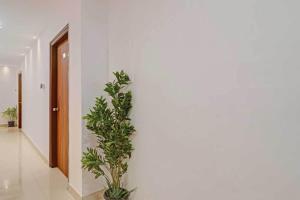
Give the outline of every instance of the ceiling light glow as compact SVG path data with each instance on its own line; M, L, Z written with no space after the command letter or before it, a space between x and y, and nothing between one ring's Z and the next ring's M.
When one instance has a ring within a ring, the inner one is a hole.
M4 74L8 74L9 73L9 69L6 65L4 68L3 66L3 70Z
M9 181L8 180L4 180L3 185L4 185L4 189L7 190L9 189Z

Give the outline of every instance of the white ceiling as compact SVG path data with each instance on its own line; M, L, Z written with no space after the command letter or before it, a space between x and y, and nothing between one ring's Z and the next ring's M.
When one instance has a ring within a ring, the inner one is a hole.
M20 55L29 50L25 47L30 47L33 42L33 36L37 36L45 27L46 22L45 24L47 5L47 0L0 0L0 23L3 27L3 29L0 29L0 66L19 66L25 56Z

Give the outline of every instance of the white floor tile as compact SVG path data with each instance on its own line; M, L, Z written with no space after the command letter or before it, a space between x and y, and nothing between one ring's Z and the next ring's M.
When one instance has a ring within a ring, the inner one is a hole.
M0 128L0 200L73 200L67 189L68 184L67 179L58 169L51 169L42 159L27 140L22 133L15 129Z

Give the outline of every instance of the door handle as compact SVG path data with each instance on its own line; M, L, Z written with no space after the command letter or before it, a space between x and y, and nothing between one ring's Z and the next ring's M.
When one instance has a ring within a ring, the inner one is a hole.
M52 109L54 113L55 112L58 112L59 110L57 107Z

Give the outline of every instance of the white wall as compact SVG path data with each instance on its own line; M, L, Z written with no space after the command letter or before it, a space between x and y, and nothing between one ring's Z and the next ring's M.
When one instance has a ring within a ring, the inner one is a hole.
M40 34L38 40L34 43L33 47L26 57L23 68L24 72L24 131L47 159L49 156L49 46L50 42L55 36L68 22L70 26L70 81L69 85L70 93L70 111L69 116L70 120L69 175L69 181L71 186L81 195L85 196L104 188L99 181L95 181L93 176L86 172L82 174L81 164L82 146L85 148L89 145L94 143L94 139L86 130L82 118L83 114L86 114L95 101L95 97L102 94L102 89L108 78L108 62L107 13L107 1L90 0L88 1L71 1L65 0L60 2L60 10L54 9L48 11L49 19L47 28ZM39 89L41 83L46 85L45 89ZM50 2L49 7L57 5L55 2Z
M69 24L70 28L69 40L70 42L70 58L69 81L70 86L69 93L70 102L69 107L70 138L69 139L70 154L69 167L69 184L80 194L82 194L82 184L81 155L82 151L81 144L81 122L82 124L81 113L81 0L53 0L51 1L46 1L47 5L44 13L48 16L45 22L47 25L44 31L40 33L37 40L33 44L33 48L29 51L23 64L23 76L24 82L23 109L24 113L23 130L46 158L49 158L49 70L49 64L50 60L49 45L51 41L60 31L65 25ZM46 89L40 89L41 82L46 85Z
M94 105L96 96L104 95L103 89L108 79L108 39L107 32L108 2L107 0L91 0L82 2L82 112L84 115L88 113L90 108ZM94 179L94 175L84 171L83 176L83 196L86 196L104 188L100 181ZM91 135L86 129L84 123L82 140L83 150L92 145L96 145L96 138Z
M300 199L299 148L300 139L298 121L300 113L298 102L300 96L298 75L300 63L296 54L300 50L299 29L297 25L299 3L295 1L266 0L260 1L248 0L244 1L190 0L119 0L59 1L61 7L56 9L56 0L51 2L50 16L47 28L40 36L33 49L27 56L24 65L24 89L27 93L24 97L24 130L46 157L48 157L49 129L48 121L49 89L49 42L65 24L70 23L70 137L70 184L81 194L88 194L102 188L99 181L95 181L86 173L82 173L80 161L82 148L94 143L86 131L81 116L87 112L95 97L102 94L103 85L107 79L107 74L119 69L125 69L133 79L134 104L133 119L138 131L134 141L136 150L129 171L129 186L138 188L133 199L145 200L186 199L199 199L262 200ZM45 90L39 90L40 82L47 84Z
M109 62L110 72L119 69L126 69L133 79L134 106L133 119L138 131L135 140L135 154L130 166L129 182L132 187L138 187L134 199L143 200L165 200L198 199L215 200L219 199L234 200L265 200L300 199L300 162L299 158L300 130L299 122L300 112L299 100L300 96L300 65L299 54L300 50L299 1L264 0L260 1L248 0L244 1L234 0L222 1L214 0L111 0L109 4Z
M6 124L7 120L2 118L2 112L8 108L9 107L17 106L18 99L18 92L17 77L17 73L19 69L14 67L15 68L9 67L0 67L0 125L2 124Z

